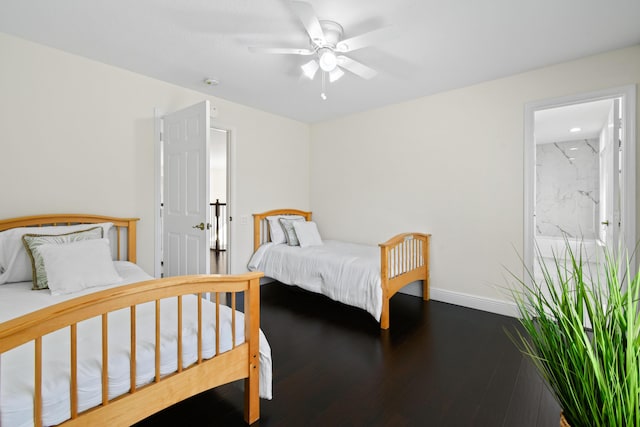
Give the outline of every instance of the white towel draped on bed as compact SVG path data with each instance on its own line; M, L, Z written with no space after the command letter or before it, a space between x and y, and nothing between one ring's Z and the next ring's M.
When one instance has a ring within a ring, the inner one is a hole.
M366 310L378 321L380 321L382 306L382 297L380 263L380 251L379 247L329 240L324 240L322 245L302 248L285 244L266 243L260 246L251 259L247 268L252 271L262 271L266 276L289 285L295 285L310 291L323 294L337 301Z
M0 369L0 426L33 426L33 342L2 354ZM69 418L69 332L67 328L43 337L43 421L45 425L57 424ZM101 404L101 350L100 317L78 323L78 357L79 411ZM109 397L112 398L128 391L130 387L129 359L130 345L129 309L109 313ZM0 286L0 321L4 321L40 308L91 292L87 291L78 294L53 297L48 290L32 291L30 281ZM138 386L150 383L155 375L155 303L151 302L137 306L137 347L136 382ZM161 345L160 374L165 375L175 371L177 367L177 297L161 300ZM184 295L183 300L183 366L186 367L197 360L197 295ZM272 381L271 350L264 334L260 331L259 355L260 361L260 396L269 400L272 396ZM203 300L203 358L215 356L215 304ZM136 265L126 262L116 262L116 268L125 281L119 285L152 279ZM220 352L231 350L231 308L221 305L220 314L221 327ZM244 341L244 319L242 313L236 313L236 345Z

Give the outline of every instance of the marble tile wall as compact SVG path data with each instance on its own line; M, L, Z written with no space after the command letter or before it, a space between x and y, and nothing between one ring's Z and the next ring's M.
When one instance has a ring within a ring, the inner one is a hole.
M587 239L594 239L598 236L599 172L598 138L536 145L536 236L561 237L566 233L567 236Z

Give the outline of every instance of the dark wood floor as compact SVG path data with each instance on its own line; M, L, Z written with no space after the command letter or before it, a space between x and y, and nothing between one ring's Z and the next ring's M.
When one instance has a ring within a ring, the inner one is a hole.
M261 288L261 325L272 347L274 399L270 401L261 400L261 418L255 426L559 426L559 408L528 360L522 357L503 331L516 326L516 321L510 318L433 301L427 302L413 296L395 295L391 301L391 327L389 331L380 331L378 323L366 312L331 301L324 297L273 282ZM227 385L182 402L139 423L138 427L164 426L243 426L243 393L234 385Z

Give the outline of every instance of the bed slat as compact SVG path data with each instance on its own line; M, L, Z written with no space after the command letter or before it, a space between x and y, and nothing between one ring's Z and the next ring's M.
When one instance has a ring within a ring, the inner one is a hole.
M232 292L231 296L232 300L232 306L231 304L232 312L232 348L236 348L236 292Z
M117 252L117 259L121 259L121 237L120 239L121 234L120 231L121 227L116 225L115 227L116 231L116 238L117 244L116 242Z
M70 359L70 394L71 416L72 420L78 417L78 393L77 370L77 324L75 323L70 326L70 352L71 350Z
M177 370L178 372L182 372L183 368L183 363L182 359L183 355L183 340L182 338L183 334L182 332L183 322L182 318L183 312L182 296L180 294L177 298L178 310L178 327L177 352L178 350L177 359L178 363Z
M34 421L36 427L42 427L42 337L37 337L35 340L35 361L34 384Z
M137 353L136 349L137 345L137 338L136 329L137 325L136 320L136 306L134 305L130 307L130 374L130 389L133 394L136 390L136 363Z
M216 341L215 342L215 354L218 355L220 354L220 301L219 294L217 291L215 294L215 337Z
M101 317L102 317L102 404L105 405L107 404L109 399L108 396L109 389L108 384L108 314L104 313Z
M155 381L156 383L160 382L160 362L161 340L161 330L160 319L161 321L160 312L160 300L156 298L155 303L155 322L156 326L155 331Z
M202 293L197 293L197 316L198 326L197 331L198 329L197 340L197 348L198 356L197 363L200 364L202 363Z

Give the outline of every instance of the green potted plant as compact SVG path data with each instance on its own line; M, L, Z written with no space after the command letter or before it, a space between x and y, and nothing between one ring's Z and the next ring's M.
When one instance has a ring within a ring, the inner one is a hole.
M518 329L509 334L520 350L529 357L554 395L562 409L560 425L581 426L640 426L640 322L639 315L640 277L632 272L628 262L620 263L621 258L607 254L596 272L587 270L582 248L574 251L565 239L565 256L554 255L552 264L539 263L543 279L536 284L532 272L528 272L531 284L516 277L517 286L511 288L513 297L519 311L522 330Z

